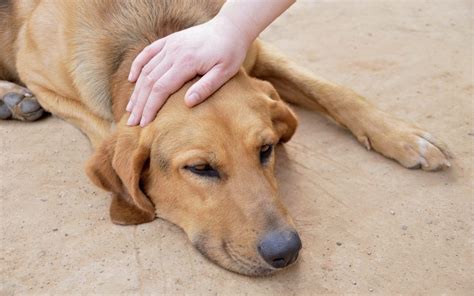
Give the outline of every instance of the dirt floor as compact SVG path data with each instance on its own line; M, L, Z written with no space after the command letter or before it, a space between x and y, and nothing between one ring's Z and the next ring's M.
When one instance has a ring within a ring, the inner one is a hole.
M83 172L83 165L91 152L87 139L71 125L52 117L34 123L0 122L1 142L1 295L49 293L200 294L301 295L353 293L360 294L470 294L474 290L472 230L473 204L472 174L474 129L473 122L472 1L443 1L300 1L261 35L300 63L325 78L351 87L381 107L408 121L416 122L444 140L456 156L451 169L445 172L430 173L405 169L375 153L366 151L349 133L316 114L297 109L302 124L293 140L279 149L278 170L282 195L295 220L303 242L303 249L298 263L287 270L266 278L249 278L226 271L208 261L194 249L180 229L160 219L145 225L121 227L111 224L108 215L109 195L92 185Z

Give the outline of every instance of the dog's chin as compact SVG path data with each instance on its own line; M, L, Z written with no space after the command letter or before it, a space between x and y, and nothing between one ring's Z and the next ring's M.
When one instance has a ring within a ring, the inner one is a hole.
M269 265L260 258L253 258L242 255L236 248L233 248L232 244L224 241L217 243L211 243L210 240L206 239L201 236L199 239L193 241L193 244L200 253L212 262L230 271L243 275L256 277L269 275L273 273L277 270Z

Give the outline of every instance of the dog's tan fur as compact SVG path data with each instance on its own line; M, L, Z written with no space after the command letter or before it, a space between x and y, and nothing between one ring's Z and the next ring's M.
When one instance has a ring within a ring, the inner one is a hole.
M30 0L10 1L0 0L0 39L2 46L0 57L0 80L21 81L34 93L45 109L75 125L86 134L96 149L85 170L95 184L114 194L110 210L112 221L119 224L135 224L151 221L157 215L182 227L191 240L202 253L225 268L241 273L252 275L265 274L275 270L260 258L256 248L259 239L264 233L273 229L294 229L292 221L278 197L277 184L273 174L274 158L264 165L259 162L259 150L263 145L289 141L298 123L293 113L281 100L325 113L353 133L363 145L399 162L406 167L421 167L426 170L434 170L449 166L446 149L426 131L397 119L378 109L351 90L323 80L291 62L258 39L250 50L241 71L203 104L191 109L184 106L183 97L189 83L171 97L152 124L145 128L126 126L125 106L133 88L127 77L132 59L149 43L168 34L206 21L216 14L222 1L90 0L61 1L51 0ZM216 180L197 176L186 170L184 166L207 163L219 169L222 178Z

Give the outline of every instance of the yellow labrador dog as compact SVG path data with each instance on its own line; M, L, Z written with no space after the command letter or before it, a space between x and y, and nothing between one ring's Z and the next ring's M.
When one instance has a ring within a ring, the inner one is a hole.
M172 95L155 120L145 128L129 127L125 124L129 115L124 110L134 86L126 80L132 60L144 48L156 39L185 28L205 22L214 16L222 5L221 1L197 0L73 0L0 0L0 38L2 46L0 56L0 116L32 121L41 115L42 108L78 127L88 136L95 150L86 168L87 174L96 185L112 193L110 215L113 222L119 224L135 224L148 222L159 216L181 227L201 253L224 268L247 275L265 275L295 262L302 245L291 218L278 196L278 187L274 175L274 146L291 138L297 126L295 115L283 101L289 102L326 114L351 131L359 142L408 168L436 170L450 166L447 151L441 142L424 130L395 118L377 108L351 90L321 79L290 61L262 42L257 40L249 51L241 70L206 102L192 109L185 107L183 98L189 83Z

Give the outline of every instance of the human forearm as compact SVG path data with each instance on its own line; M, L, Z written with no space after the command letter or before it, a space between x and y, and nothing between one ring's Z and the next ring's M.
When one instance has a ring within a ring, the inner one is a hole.
M292 0L228 0L223 6L218 14L215 18L216 21L230 22L238 31L242 36L238 36L250 44L254 41L263 30L296 1Z

